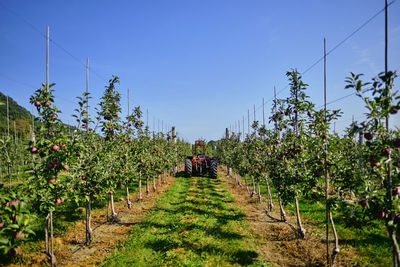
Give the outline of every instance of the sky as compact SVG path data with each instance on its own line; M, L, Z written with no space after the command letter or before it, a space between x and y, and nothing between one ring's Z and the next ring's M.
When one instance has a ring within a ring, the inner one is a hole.
M140 105L151 130L160 130L176 126L179 136L190 142L202 137L208 141L221 139L227 126L237 131L237 122L245 120L246 130L248 109L252 122L254 104L256 108L256 120L262 120L262 102L264 97L266 119L270 116L274 85L278 93L278 98L286 98L289 93L286 72L296 68L301 74L323 56L323 39L326 38L328 52L384 7L384 0L288 1L242 0L184 0L112 1L86 0L56 1L0 0L0 91L16 100L19 104L30 110L29 98L46 78L46 27L50 26L50 81L55 83L55 104L63 113L59 116L65 123L75 124L72 115L77 107L76 97L81 95L86 88L85 60L89 57L89 90L92 95L90 113L93 114L108 81L114 75L119 76L120 82L118 89L121 93L122 114L128 114L128 87L130 91L130 107ZM384 13L382 12L360 30L329 54L327 58L327 101L331 102L354 91L345 90L345 79L351 72L364 74L368 81L384 69ZM389 69L400 71L400 0L396 0L389 8ZM359 122L363 120L366 109L362 101L354 95L328 105L329 109L342 109L343 115L335 124L336 131L340 132L351 123L353 118ZM323 63L319 62L303 75L303 81L309 85L307 92L317 106L323 105ZM394 126L400 126L400 112L389 121Z

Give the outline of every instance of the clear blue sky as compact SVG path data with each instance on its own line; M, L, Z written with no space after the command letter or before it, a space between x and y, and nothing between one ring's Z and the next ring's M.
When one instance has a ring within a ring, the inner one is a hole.
M43 34L49 24L51 38L81 62L77 61L53 43L50 48L50 81L56 83L56 104L62 111L62 121L73 123L72 113L77 106L75 99L85 88L85 70L83 64L88 56L91 62L90 89L93 97L91 113L103 92L106 81L113 75L118 75L121 81L120 88L122 94L123 113L127 112L127 88L131 89L131 103L142 106L144 111L149 110L149 123L152 128L154 116L165 124L176 125L179 135L189 141L202 137L208 140L219 139L223 134L225 128L246 116L248 108L252 111L254 103L259 108L264 97L266 101L271 99L275 85L278 92L287 86L286 71L296 67L301 73L323 55L323 38L327 37L327 49L331 49L384 6L384 0L289 1L241 0L172 1L168 0L130 1L22 1L0 0L0 91L12 97L19 103L30 110L29 97L45 79L45 39L23 20L30 23ZM384 69L384 13L381 14L328 56L328 102L352 92L344 90L344 79L350 72L363 73L368 80ZM396 1L389 9L389 69L400 71L400 1ZM342 109L345 115L336 125L338 131L349 125L354 115L357 120L362 120L365 108L355 95L328 106ZM323 103L323 66L321 62L304 75L304 81L310 85L309 93L317 106ZM266 117L270 115L271 101L266 104ZM399 114L390 123L400 126ZM261 108L257 110L256 120L262 118ZM278 97L286 97L289 90L284 90ZM17 13L17 17L9 9Z

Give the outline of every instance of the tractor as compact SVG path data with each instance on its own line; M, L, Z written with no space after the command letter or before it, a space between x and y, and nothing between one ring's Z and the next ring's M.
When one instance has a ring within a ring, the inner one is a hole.
M201 175L205 175L208 171L211 178L217 178L217 171L218 163L216 157L210 157L205 155L205 147L206 145L204 140L195 140L195 156L188 156L185 161L185 177L191 177L193 173ZM202 154L197 153L200 148L202 149Z

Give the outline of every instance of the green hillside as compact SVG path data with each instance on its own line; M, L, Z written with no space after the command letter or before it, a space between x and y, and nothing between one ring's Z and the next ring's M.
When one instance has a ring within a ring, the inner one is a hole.
M8 97L9 109L10 130L10 134L14 135L14 120L15 122L15 127L18 137L29 137L31 130L31 113L23 107L21 106L10 97ZM7 133L7 104L6 95L0 92L0 135L4 135L4 133Z

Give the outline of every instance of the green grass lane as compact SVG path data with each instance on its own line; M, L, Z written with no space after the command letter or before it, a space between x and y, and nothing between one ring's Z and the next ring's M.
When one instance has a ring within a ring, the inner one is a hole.
M260 258L255 248L256 240L249 232L244 213L232 206L234 199L225 189L220 180L211 179L207 177L196 177L188 178L178 177L175 183L165 195L161 197L157 204L149 213L144 222L132 227L131 236L127 241L120 243L114 254L103 262L103 266L233 266L244 265L267 266Z

